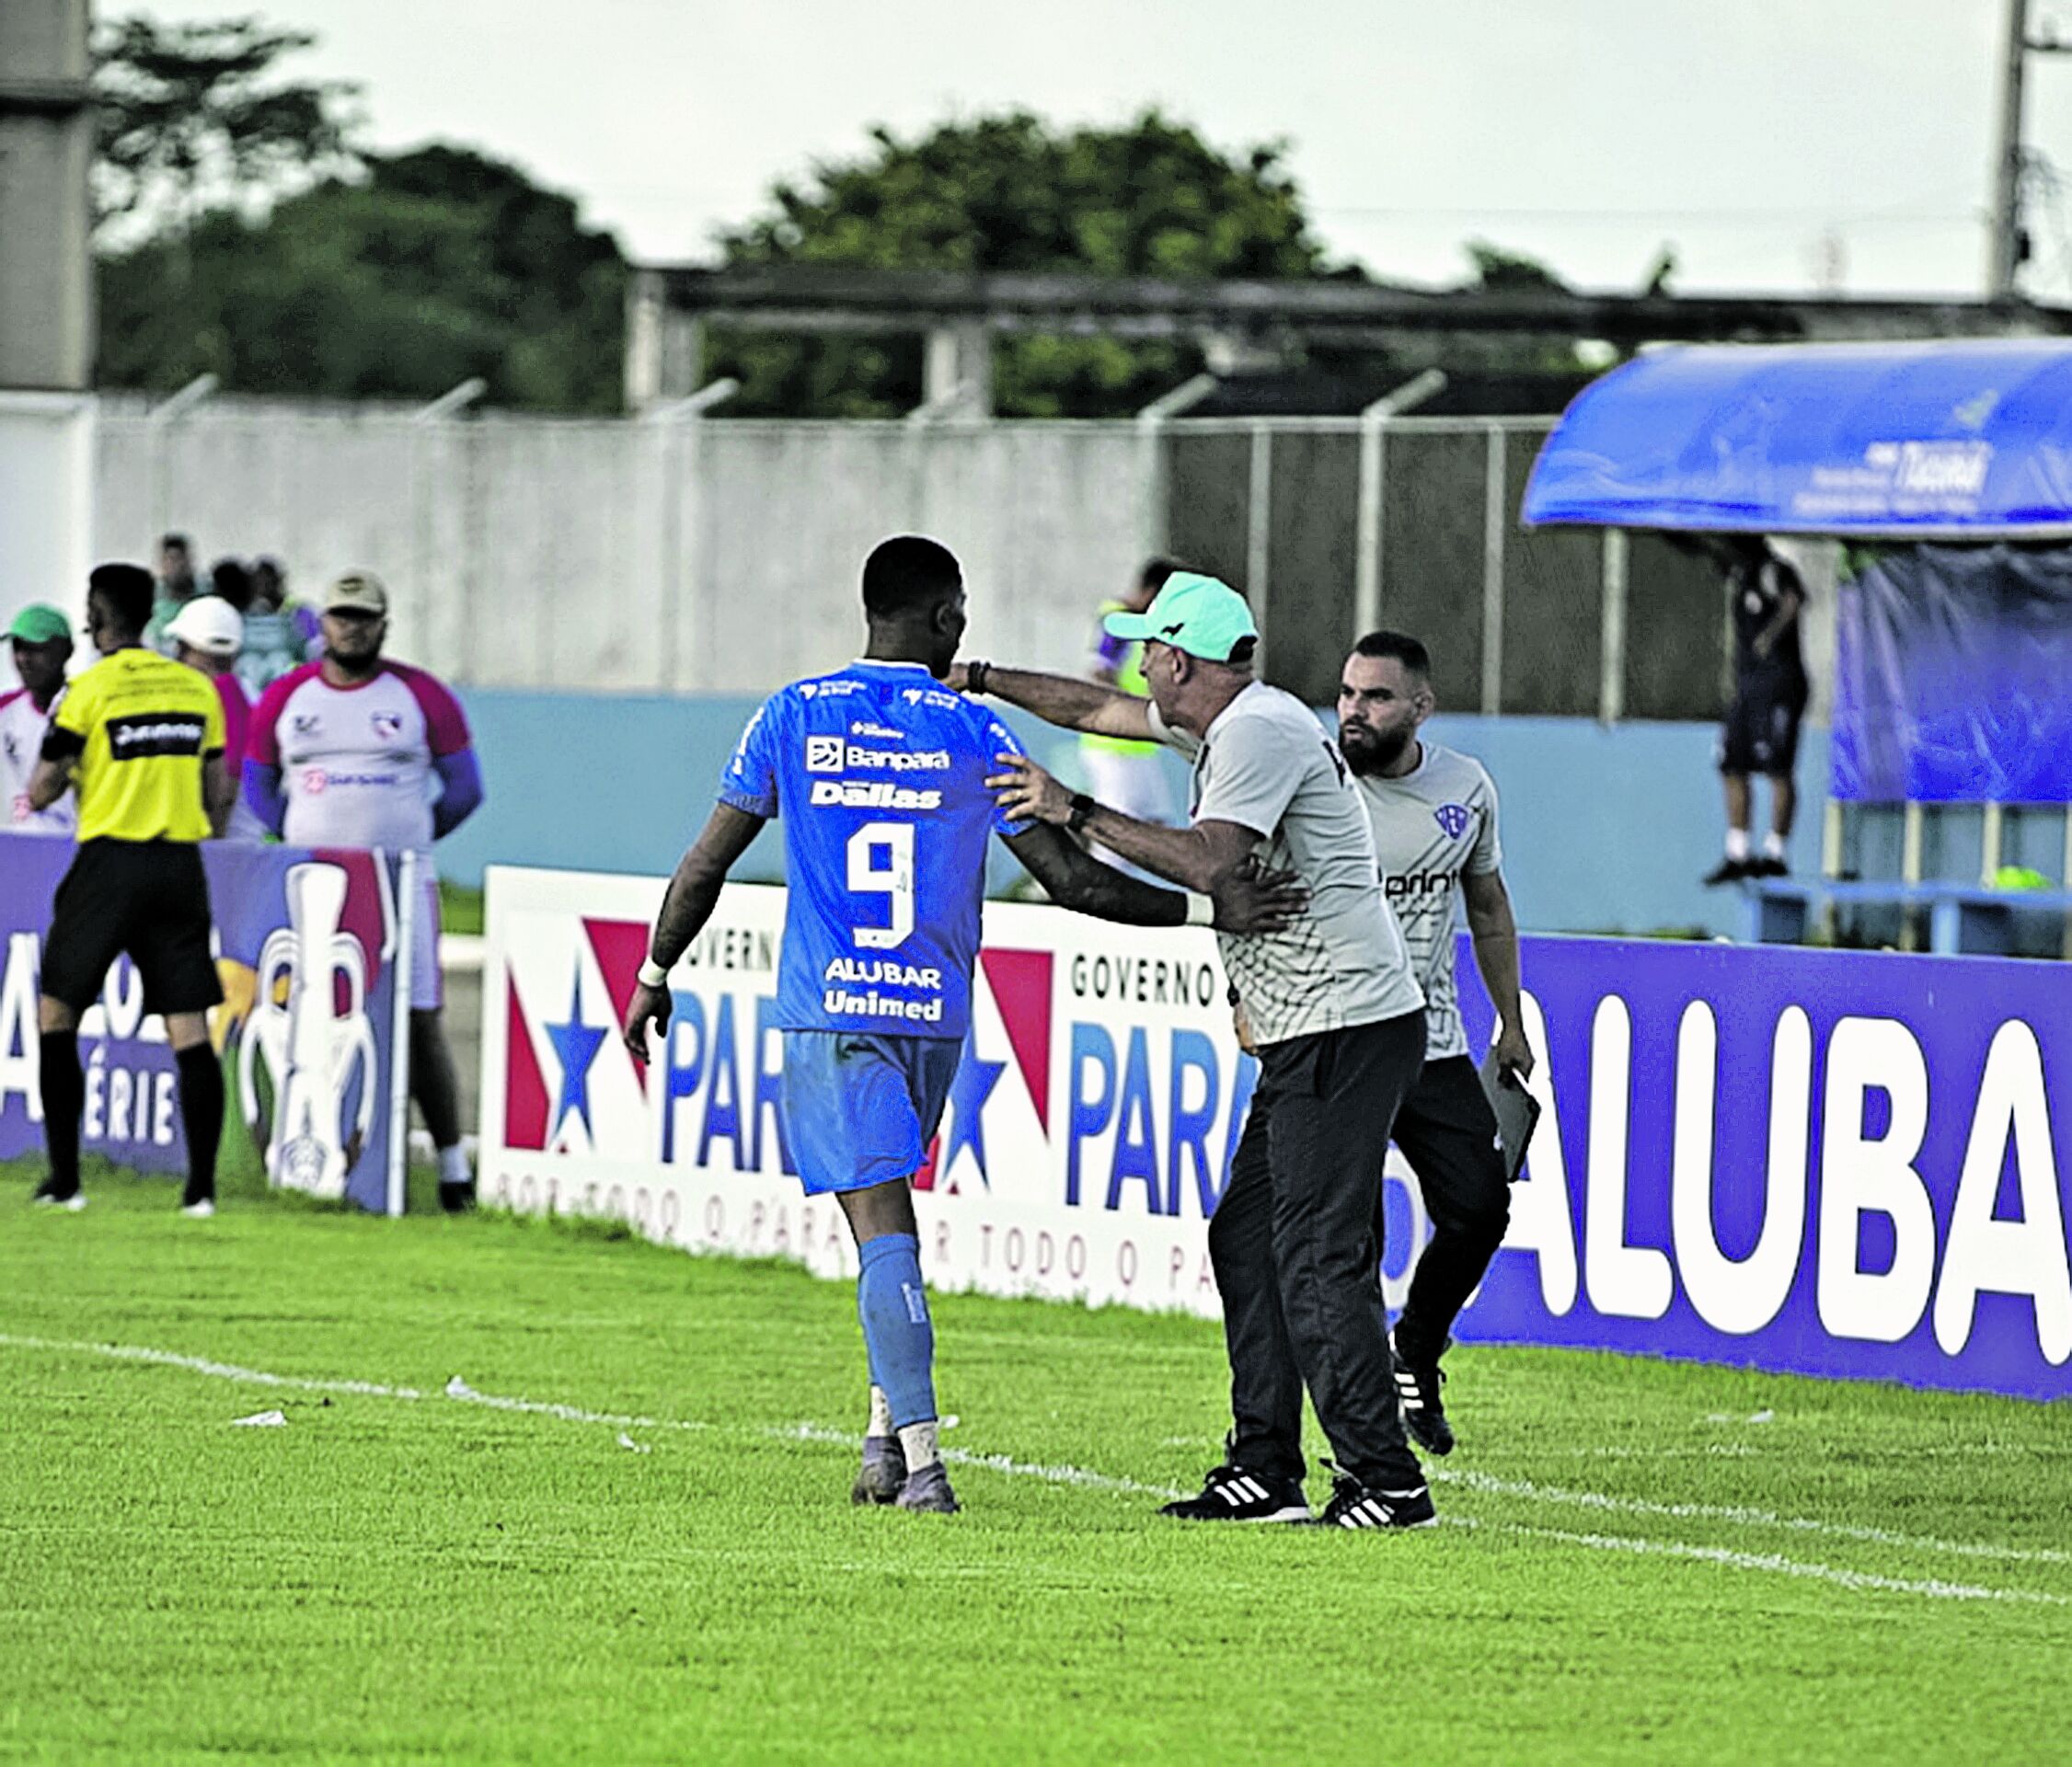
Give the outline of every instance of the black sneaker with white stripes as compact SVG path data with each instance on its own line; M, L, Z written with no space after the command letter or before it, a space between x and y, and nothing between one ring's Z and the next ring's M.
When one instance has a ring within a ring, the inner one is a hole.
M1168 1503L1158 1513L1187 1520L1262 1523L1306 1522L1313 1520L1300 1480L1274 1479L1226 1463L1209 1472L1200 1495Z
M1422 1485L1409 1490L1387 1490L1366 1486L1347 1474L1334 1476L1332 1496L1316 1525L1350 1529L1412 1529L1436 1526L1436 1515L1428 1486Z
M1407 1363L1393 1348L1394 1371L1405 1429L1422 1449L1434 1456L1443 1457L1450 1453L1456 1445L1456 1436L1445 1416L1441 1394L1445 1376L1436 1361L1422 1366Z

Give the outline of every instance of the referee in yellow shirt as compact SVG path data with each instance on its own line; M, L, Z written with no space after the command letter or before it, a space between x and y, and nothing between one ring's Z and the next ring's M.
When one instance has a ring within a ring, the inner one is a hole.
M34 1200L75 1211L86 1204L79 1179L79 1136L85 1092L76 1030L119 953L128 952L142 979L145 1011L164 1015L174 1054L190 1169L181 1210L194 1218L213 1215L215 1163L225 1103L221 1070L209 1038L207 1013L223 999L211 950L211 910L199 843L223 832L234 791L224 763L224 729L220 700L210 679L142 647L153 606L155 582L139 566L109 563L91 571L86 626L101 660L71 682L56 700L29 794L32 806L43 809L76 785L78 854L59 888L43 953L40 1001L40 1089L51 1171Z

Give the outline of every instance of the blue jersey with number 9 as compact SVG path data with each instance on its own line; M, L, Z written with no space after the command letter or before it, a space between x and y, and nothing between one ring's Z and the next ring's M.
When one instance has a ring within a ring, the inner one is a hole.
M750 721L721 778L719 798L748 814L784 821L788 901L777 1001L780 1028L963 1038L969 1020L972 971L978 949L986 848L991 835L1016 836L1034 824L1005 818L984 783L1000 754L1023 752L1012 731L991 713L938 683L922 664L858 661L835 673L792 683L768 698Z

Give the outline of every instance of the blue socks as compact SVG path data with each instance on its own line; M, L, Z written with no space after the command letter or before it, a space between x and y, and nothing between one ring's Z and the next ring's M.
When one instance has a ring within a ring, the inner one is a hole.
M936 1418L937 1411L932 1378L934 1342L915 1234L893 1233L875 1236L859 1246L858 1307L872 1381L884 1391L895 1429Z

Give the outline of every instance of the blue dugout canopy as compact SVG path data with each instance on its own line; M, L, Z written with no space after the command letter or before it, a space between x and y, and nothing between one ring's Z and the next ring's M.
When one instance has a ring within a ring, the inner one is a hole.
M1540 450L1522 510L1527 525L1565 523L1695 532L1790 533L1892 541L2072 540L2072 340L2013 339L1848 345L1681 347L1648 353L1602 377L1577 396Z

